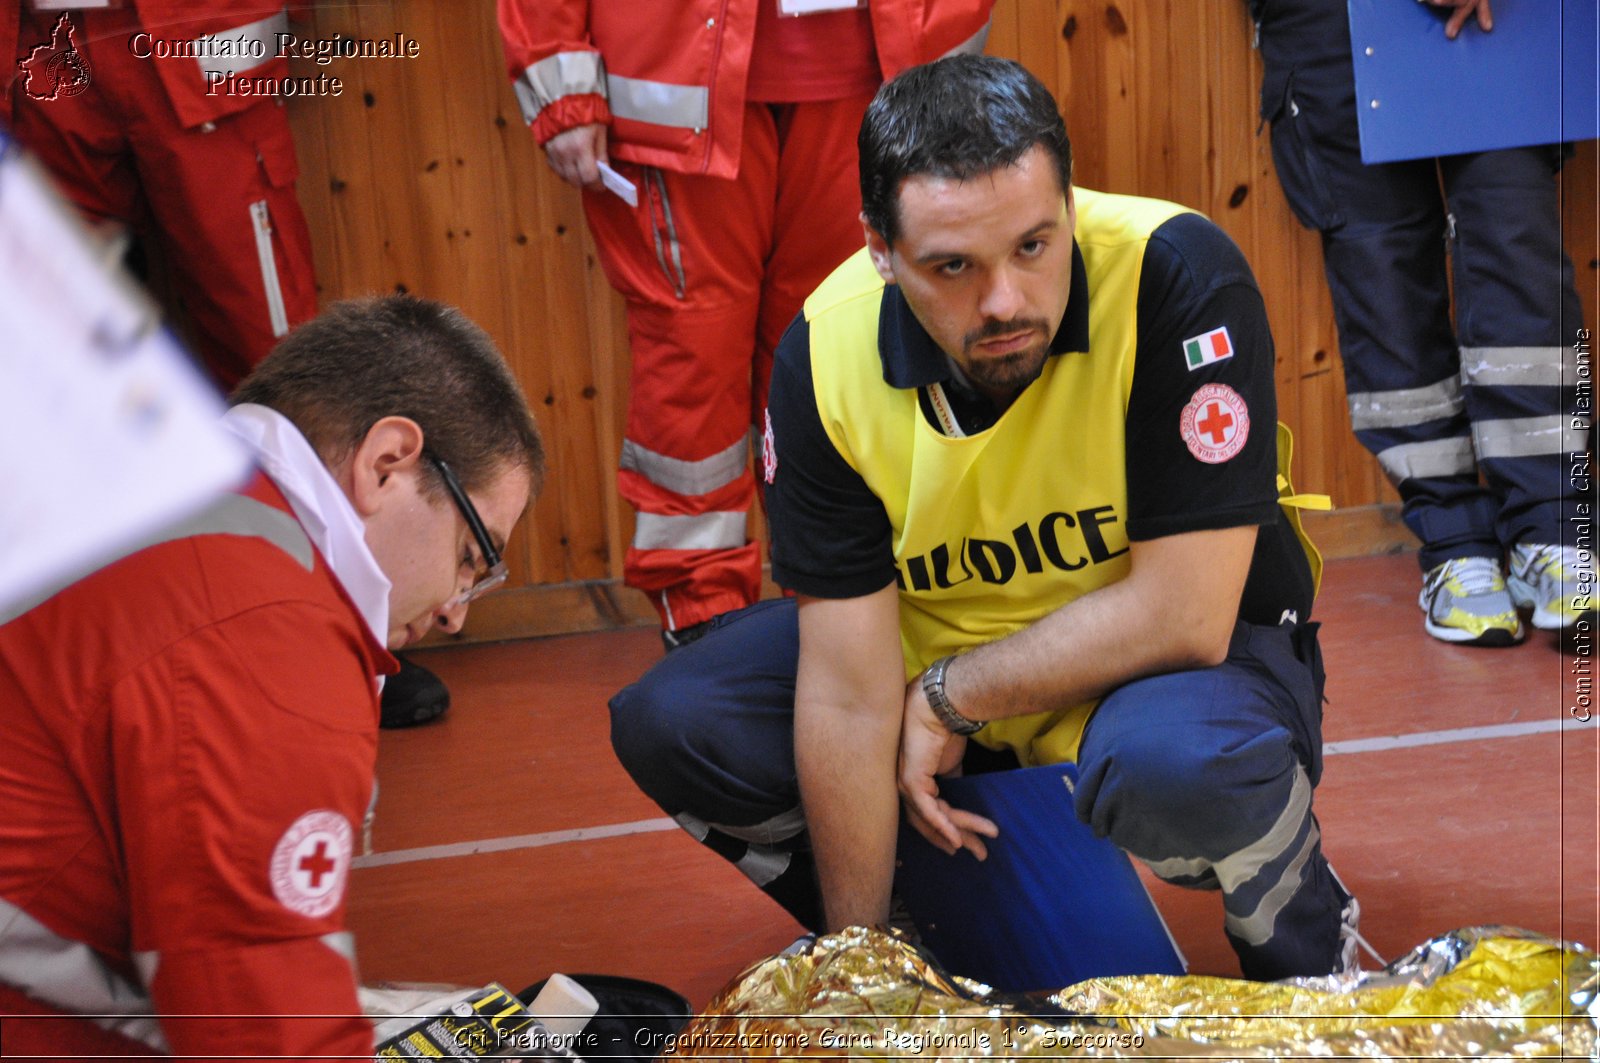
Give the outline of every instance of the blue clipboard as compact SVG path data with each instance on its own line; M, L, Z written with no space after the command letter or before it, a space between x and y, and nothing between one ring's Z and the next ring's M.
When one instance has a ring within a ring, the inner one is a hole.
M988 843L989 858L981 863L964 851L949 857L904 825L900 835L896 888L928 948L946 970L1007 991L1051 991L1100 975L1185 974L1186 963L1127 855L1078 820L1072 806L1076 766L1063 764L940 780L940 792L952 805L982 814L998 824L1001 836Z
M1494 0L1494 30L1485 34L1470 19L1454 42L1444 37L1447 10L1408 0L1348 0L1362 159L1369 164L1600 137L1600 31L1596 0Z

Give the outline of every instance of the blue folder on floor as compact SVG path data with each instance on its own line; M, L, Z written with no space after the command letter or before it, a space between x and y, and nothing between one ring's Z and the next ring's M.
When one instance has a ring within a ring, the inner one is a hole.
M1596 58L1600 24L1595 0L1496 0L1494 30L1484 33L1470 19L1455 42L1443 36L1448 9L1395 0L1348 0L1362 161L1377 163L1600 137L1600 76Z
M901 830L895 886L926 944L946 970L1009 991L1055 990L1091 977L1131 974L1184 974L1186 964L1127 855L1077 820L1072 805L1076 767L1065 764L940 780L940 794L954 806L983 814L1000 826L1000 837L988 843L989 858L981 863L964 851L948 857L907 826Z

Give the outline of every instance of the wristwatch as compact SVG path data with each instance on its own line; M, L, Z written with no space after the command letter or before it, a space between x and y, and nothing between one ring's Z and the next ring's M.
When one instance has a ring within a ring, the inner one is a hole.
M947 669L955 655L950 655L935 661L921 676L921 686L928 703L942 724L954 734L965 736L975 733L984 726L982 722L971 720L959 714L951 704L945 692L944 682Z

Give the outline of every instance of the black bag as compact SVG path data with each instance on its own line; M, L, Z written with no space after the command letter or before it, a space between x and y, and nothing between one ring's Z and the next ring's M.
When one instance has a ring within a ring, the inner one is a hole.
M691 1012L688 1000L668 987L647 981L610 975L574 974L568 976L592 994L599 1004L599 1010L583 1030L582 1040L572 1045L578 1055L597 1059L650 1061L660 1055L670 1040L689 1020ZM518 993L518 997L526 1004L531 1002L546 984L543 980Z

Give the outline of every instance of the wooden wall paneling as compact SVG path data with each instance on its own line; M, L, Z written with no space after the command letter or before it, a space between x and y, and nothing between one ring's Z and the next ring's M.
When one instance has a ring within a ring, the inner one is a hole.
M986 41L985 54L1000 56L1015 56L1019 47L1020 24L1023 17L1018 0L996 0L991 15L990 31ZM1029 8L1047 8L1053 5L1038 0L1033 0Z
M1006 51L999 51L994 43L985 48L989 54L1004 55L1015 59L1031 71L1055 93L1057 86L1056 57L1060 38L1057 34L1055 4L1046 0L1021 0L1018 4L1014 40L1007 43Z
M480 4L464 29L472 50L457 69L491 70L497 75L474 94L451 92L450 115L463 130L483 126L486 134L498 136L502 149L495 171L502 194L519 202L531 191L538 206L538 233L544 235L542 260L526 269L509 269L504 256L526 232L509 233L496 225L500 255L487 264L500 277L499 301L522 311L542 311L516 321L529 396L552 448L547 492L535 516L542 532L536 561L537 583L601 579L611 575L605 501L611 486L603 472L611 458L598 437L597 410L598 389L589 353L595 345L588 314L590 294L584 282L584 223L577 193L554 177L522 120L505 72L503 51L491 7Z
M1137 173L1133 152L1107 150L1117 139L1111 130L1129 131L1135 115L1127 97L1134 59L1125 33L1112 38L1102 0L1062 0L1062 34L1067 60L1065 67L1068 80L1054 87L1074 148L1074 183L1095 189L1126 190L1136 185Z
M417 147L426 145L429 173L418 175L417 192L425 190L424 177L434 178L442 194L418 197L419 226L431 250L427 267L442 293L493 334L505 337L507 295L504 271L494 250L500 236L495 209L499 191L491 163L492 125L497 97L492 81L485 78L450 78L451 71L493 68L493 56L481 55L475 45L478 20L462 19L459 10L445 14L438 4L400 3L401 24L433 38L432 61L406 79L416 113L425 117L406 132L406 169L415 167ZM437 91L442 84L450 84L450 92Z
M503 57L494 54L491 140L494 150L492 169L500 183L498 218L492 223L494 263L500 278L506 333L503 346L538 420L547 449L547 476L544 491L524 525L529 583L558 583L566 578L571 516L582 506L603 510L603 503L583 495L583 442L567 440L564 421L552 413L557 394L556 373L560 361L585 357L593 339L587 325L580 240L564 234L583 224L574 195L572 203L553 207L540 175L547 168L510 92ZM475 609L467 624L474 632L482 609ZM497 52L500 44L491 20L489 27Z
M1093 187L1112 192L1136 194L1143 186L1141 182L1143 157L1139 147L1142 138L1140 100L1136 93L1139 80L1140 59L1137 40L1130 34L1128 17L1116 3L1104 0L1093 6L1100 44L1105 53L1100 83L1093 88L1097 94L1082 102L1102 116L1096 128L1098 139L1087 146L1103 176Z
M599 264L593 239L584 228L585 282L588 293L591 329L599 341L592 350L596 379L602 382L600 417L597 421L597 443L605 457L606 526L608 534L608 573L620 580L623 570L624 556L633 532L633 513L614 488L616 470L625 429L630 392L631 356L628 340L625 303L607 281Z
M333 168L318 101L296 97L287 102L286 107L295 143L300 175L297 192L312 238L317 290L320 302L325 302L328 279L342 270L340 249L336 240L330 238L339 226L326 186Z
M1147 61L1140 67L1141 186L1145 194L1190 206L1209 215L1216 215L1214 156L1216 143L1212 136L1213 88L1209 83L1215 44L1210 22L1211 5L1170 4L1161 0L1146 0L1138 8L1141 20L1134 29Z
M1348 506L1349 497L1334 477L1338 453L1348 437L1341 435L1326 406L1329 401L1341 401L1342 389L1321 370L1331 357L1333 348L1323 346L1322 321L1317 315L1328 295L1320 269L1320 247L1315 252L1314 266L1307 261L1307 238L1318 239L1290 217L1285 217L1279 236L1295 249L1291 259L1291 266L1281 293L1293 317L1290 334L1294 345L1291 352L1292 386L1298 394L1299 417L1291 426L1297 437L1296 462L1301 482L1299 488L1332 495L1335 506Z
M559 480L552 478L550 489L561 502L561 527L553 548L541 553L541 575L544 582L593 579L609 576L604 496L610 490L600 473L606 461L596 431L598 389L588 352L591 346L586 293L573 285L571 299L548 305L549 324L538 331L520 333L530 358L548 362L549 389L544 396L555 400L542 406L564 446ZM468 80L461 91L449 93L447 113L465 145L492 144L496 132L517 136L523 145L507 166L490 166L490 157L482 152L482 169L494 179L495 200L477 194L462 208L479 218L473 224L496 234L493 243L476 247L485 279L493 279L494 300L503 306L519 302L548 279L549 273L516 273L507 269L498 252L508 238L498 219L498 203L511 186L511 166L532 169L536 183L558 184L522 123L508 79L502 77L494 81ZM480 17L469 21L452 11L450 22L463 23L463 43L471 46L467 69L505 70L503 51L491 8L479 4ZM551 341L543 350L537 341L543 337ZM562 222L569 233L581 228ZM468 154L469 166L479 162Z
M1215 177L1206 208L1211 218L1235 240L1248 257L1253 250L1256 209L1264 191L1255 184L1255 102L1260 91L1252 52L1248 48L1248 19L1244 17L1243 4L1201 5L1208 13L1207 33L1210 41L1199 43L1210 58L1206 73L1206 90L1210 103L1206 130L1211 144L1206 159Z
M466 18L463 12L443 5L412 3L406 20L427 28L437 42L438 76L417 82L443 121L444 135L428 164L433 174L443 174L450 191L449 213L432 219L436 231L443 226L451 290L458 305L495 336L525 389L546 383L549 371L528 348L528 332L517 327L514 316L526 278L543 274L531 261L517 261L519 227L513 210L512 175L516 164L504 152L505 84L492 76L468 78L451 77L452 71L496 71L505 67L492 18ZM508 547L514 584L549 581L551 571L560 572L560 538L548 524L537 519L522 523ZM438 92L439 85L450 85L450 91Z
M443 138L438 115L422 109L421 80L437 75L438 49L434 41L425 43L418 61L347 60L340 65L347 89L343 95L326 103L349 116L343 120L360 128L361 136L350 143L352 152L365 154L359 165L368 178L359 185L352 181L344 194L361 196L376 222L352 244L362 259L345 295L358 295L401 290L452 302L453 290L440 282L449 276L442 232L429 223L434 215L448 211L449 187L444 173L424 183L414 171L418 138ZM394 0L344 7L351 23L346 32L361 39L384 35L401 26L414 35L419 28L412 20L402 20Z
M370 155L357 149L367 142L367 117L358 106L351 108L348 87L345 96L307 99L300 102L301 114L319 142L327 169L318 175L305 172L305 163L317 153L301 154L303 179L298 189L302 203L309 203L308 217L326 219L327 228L312 231L324 302L392 287L393 282L379 279L386 271L370 246L373 235L381 231ZM320 37L339 33L356 34L355 13L346 7L314 8L311 32ZM337 74L349 84L356 74L348 62L337 67ZM309 68L301 62L291 65L297 75Z
M1084 102L1102 113L1098 142L1089 146L1105 177L1094 187L1110 192L1134 194L1145 187L1146 131L1142 109L1149 99L1140 93L1141 73L1145 58L1140 52L1141 38L1132 35L1129 13L1134 10L1131 4L1125 8L1110 0L1094 5L1101 46L1105 51L1102 81L1095 87L1098 95Z
M598 438L595 376L589 306L592 294L586 273L586 229L578 193L557 178L537 151L532 174L545 237L558 252L544 274L522 278L523 292L542 283L543 323L525 335L548 365L549 383L543 394L529 396L561 451L552 454L551 478L546 490L558 507L554 516L561 532L548 581L593 579L611 575L604 492L611 492L616 451ZM524 126L520 134L531 139Z
M441 44L426 22L403 12L394 0L351 6L356 37L380 39L401 28L419 41L420 54L416 60L355 60L341 64L348 89L335 103L359 116L365 135L366 161L374 180L369 189L381 224L366 235L369 255L393 266L373 289L406 292L462 306L450 246L449 219L455 197L450 178L448 132L436 95L426 90L430 81L444 74ZM460 307L477 321L471 307Z
M1126 51L1127 63L1115 73L1118 97L1108 97L1107 103L1125 112L1123 116L1108 119L1105 144L1099 149L1111 159L1112 175L1125 166L1124 184L1113 175L1104 190L1124 194L1148 194L1157 198L1175 199L1182 179L1164 156L1165 127L1175 103L1156 88L1158 79L1179 79L1181 75L1167 66L1166 41L1170 24L1159 18L1145 17L1153 9L1148 0L1126 0L1122 4L1106 0L1101 10L1108 47Z
M1306 438L1297 448L1297 465L1309 473L1304 489L1329 494L1338 508L1367 505L1377 501L1376 486L1384 479L1375 459L1356 441L1350 425L1330 295L1323 270L1320 235L1301 226L1285 206L1282 223L1283 237L1291 247L1293 289L1287 296L1296 316L1298 403Z
M1088 4L1082 0L1058 0L1055 6L1055 36L1057 43L1057 56L1051 88L1058 101L1074 146L1074 181L1093 187L1093 174L1082 166L1076 146L1079 141L1089 142L1099 121L1081 102L1087 99L1088 87L1097 81L1100 51L1092 46L1093 34L1084 21ZM1004 55L992 47L990 52ZM996 12L1004 5L997 4Z

